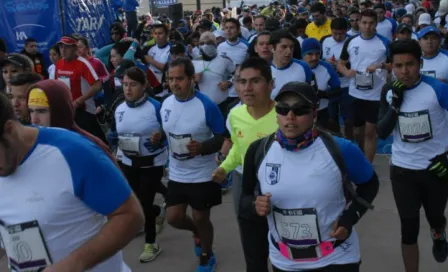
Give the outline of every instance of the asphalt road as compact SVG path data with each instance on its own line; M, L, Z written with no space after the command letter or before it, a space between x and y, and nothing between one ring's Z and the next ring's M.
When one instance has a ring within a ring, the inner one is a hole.
M357 225L356 229L360 237L362 257L361 272L400 272L405 270L401 262L400 241L400 229L398 216L393 198L389 177L389 158L383 155L378 155L375 164L375 168L380 178L380 190L375 202L375 210L367 213ZM144 245L143 236L137 237L124 249L125 260L134 272L194 272L198 261L194 255L191 234L187 232L174 229L167 225L164 230L158 238L158 242L162 248L162 252L154 262L140 265L138 258ZM232 199L230 193L223 198L223 204L213 209L212 214L212 220L215 227L215 240L214 249L218 260L217 272L244 272L245 269L236 221L233 211ZM448 262L443 264L437 264L432 257L431 248L432 244L430 238L429 227L422 212L421 228L419 241L420 251L420 262L421 272L448 272ZM0 272L6 272L7 268L5 258L0 263Z

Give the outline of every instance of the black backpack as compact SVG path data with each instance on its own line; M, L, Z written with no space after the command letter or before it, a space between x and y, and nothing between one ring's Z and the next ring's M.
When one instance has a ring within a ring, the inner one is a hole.
M330 154L337 165L341 173L342 177L342 183L344 187L345 192L345 196L348 203L353 199L362 205L369 209L373 210L374 206L358 196L352 183L348 180L344 162L341 151L338 145L334 139L332 135L324 131L320 131L319 135ZM264 158L275 139L275 134L272 134L262 139L256 151L254 160L257 172ZM256 192L260 192L259 184L257 184Z

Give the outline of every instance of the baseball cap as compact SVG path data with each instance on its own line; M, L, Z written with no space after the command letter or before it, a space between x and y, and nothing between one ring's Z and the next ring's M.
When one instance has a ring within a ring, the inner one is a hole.
M279 20L278 20L274 18L268 18L265 24L265 29L270 31L274 31L280 29L280 24Z
M8 63L19 67L26 70L27 69L28 69L32 70L33 68L31 59L28 58L28 57L21 54L15 53L11 53L7 55L6 55L4 59L4 65L8 64Z
M375 5L374 4L374 9L381 9L386 10L386 8L384 4L380 3Z
M281 100L282 96L287 93L292 93L297 95L310 104L314 106L316 106L318 101L318 99L315 88L310 85L306 83L294 81L293 82L289 82L282 86L282 87L277 95L275 99L275 101L277 101Z
M406 9L402 8L400 8L395 11L395 15L398 17L402 17L403 16L407 13Z
M431 25L431 15L428 13L422 13L419 17L418 22L418 26L425 24L426 25Z
M441 36L440 31L439 29L433 26L428 26L426 27L425 27L419 31L417 36L418 40L419 40L426 35L430 33L434 33L438 35L439 36Z
M115 71L114 76L121 79L122 78L124 77L124 74L126 70L132 67L135 67L136 65L134 61L126 59L123 59L120 64L116 67Z
M404 30L406 30L412 33L412 29L410 25L409 27L409 25L404 23L400 23L397 27L397 33L401 33Z
M197 27L199 28L208 30L212 28L212 22L206 19L203 19L203 21L202 19Z
M63 36L58 43L58 44L73 45L77 45L78 40L71 36Z
M302 50L302 56L304 56L309 53L316 52L320 52L321 50L321 45L319 41L317 39L313 38L305 38L307 39L303 40L302 45L301 52Z

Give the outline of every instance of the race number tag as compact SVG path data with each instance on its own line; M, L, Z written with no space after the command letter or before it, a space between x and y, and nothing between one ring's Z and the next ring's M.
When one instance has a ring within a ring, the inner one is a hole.
M300 209L281 209L274 206L273 209L273 216L277 232L282 242L292 247L304 247L316 245L320 245L321 241L317 218L317 213L314 208Z
M7 226L0 221L0 236L8 257L9 267L12 271L24 272L39 271L52 264L51 258L48 252L47 247L41 232L39 225L37 221L32 221L15 225Z
M71 90L71 86L70 77L60 76L59 75L58 80L66 84L69 89L70 90Z
M169 133L169 149L171 150L173 158L177 159L178 160L185 160L189 159L193 157L187 147L188 143L192 140L191 134L176 135L171 133Z
M358 90L369 90L373 89L373 73L371 73L356 71L355 78L355 85Z
M432 139L432 128L428 109L423 111L411 112L400 112L398 117L399 131L401 138L403 142L415 143L422 142L427 140Z
M136 134L122 134L124 135L119 135L119 141L118 143L119 147L124 153L128 153L134 155L138 155L140 152L140 136L134 135Z
M436 71L421 71L422 74L433 78L436 78Z

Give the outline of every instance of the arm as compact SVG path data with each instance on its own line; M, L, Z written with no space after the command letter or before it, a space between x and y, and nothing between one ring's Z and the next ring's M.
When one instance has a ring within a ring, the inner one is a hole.
M97 51L95 55L101 62L107 66L109 62L109 60L110 52L114 44L110 44L110 45L105 46Z
M83 103L87 100L93 97L102 90L102 85L101 81L98 80L92 85L90 90L85 94L77 99L78 100Z
M154 60L151 56L147 55L145 55L145 61L150 64L152 65L161 71L163 71L166 64L165 63L161 63Z
M377 127L377 133L378 137L384 140L390 135L395 127L398 117L397 112L392 108L387 100L387 94L391 87L390 84L386 84L383 88L381 95L380 103L380 107L378 120Z
M349 58L348 47L351 40L351 38L349 38L345 43L341 52L340 58L337 65L337 70L346 77L350 78L354 76L355 75L355 71L346 67L349 61Z
M127 59L130 60L135 61L135 57L136 49L138 45L138 43L134 41L126 52L124 56L123 55L123 59Z

